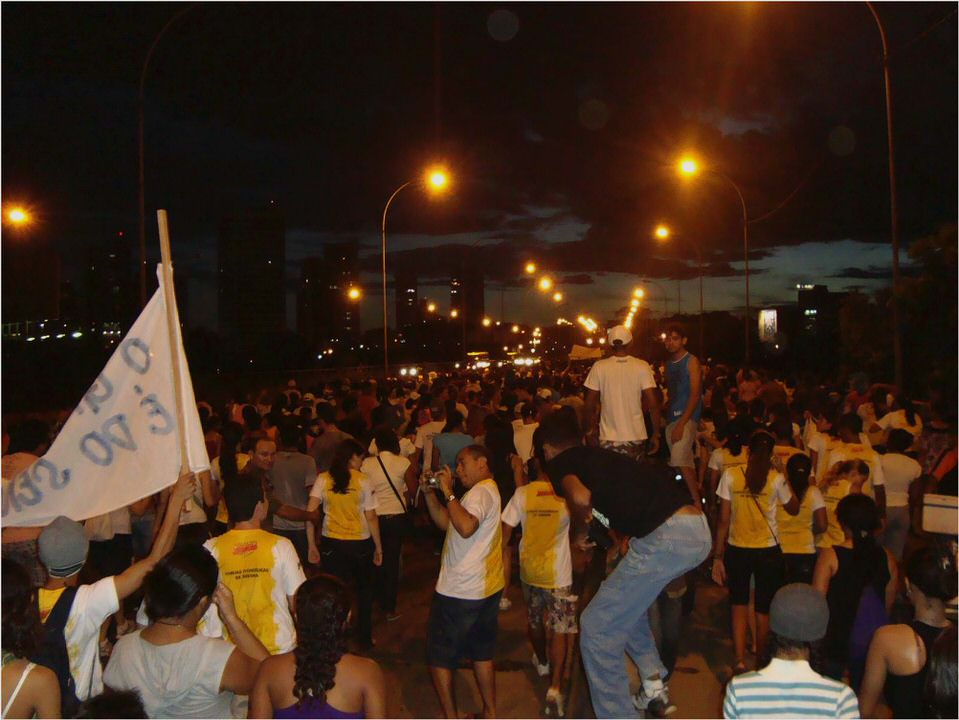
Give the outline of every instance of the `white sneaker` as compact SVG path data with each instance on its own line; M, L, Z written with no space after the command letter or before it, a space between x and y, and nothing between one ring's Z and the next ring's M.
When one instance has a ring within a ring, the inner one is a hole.
M549 662L542 664L539 663L538 658L535 652L534 652L531 659L532 664L536 670L537 674L541 677L547 677L550 673L550 666Z
M506 596L502 596L499 602L499 610L502 611L508 610L512 607L512 603Z
M668 689L664 684L649 695L647 695L645 687L641 685L639 690L632 697L633 704L636 709L644 712L647 718L651 717L656 718L664 718L669 715L675 713L677 709L675 705L670 702Z
M546 699L545 715L553 717L563 717L564 713L564 698L559 688L552 687L547 690Z

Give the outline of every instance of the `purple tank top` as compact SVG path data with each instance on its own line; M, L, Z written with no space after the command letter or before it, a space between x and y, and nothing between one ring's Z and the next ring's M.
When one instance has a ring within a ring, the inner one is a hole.
M311 697L298 706L296 703L288 707L274 710L274 718L294 720L301 718L313 718L335 720L359 720L365 717L363 712L343 712L325 702L320 702Z

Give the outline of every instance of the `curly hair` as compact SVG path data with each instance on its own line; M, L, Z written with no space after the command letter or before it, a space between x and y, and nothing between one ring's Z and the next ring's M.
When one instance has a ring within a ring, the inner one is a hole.
M297 645L294 651L295 668L293 693L299 705L311 698L321 704L326 701L326 694L334 685L337 665L347 649L347 625L351 604L350 591L344 582L332 575L320 574L304 582L297 591L295 597Z
M11 559L3 558L2 564L2 630L3 648L20 658L28 657L34 654L39 645L43 628L40 622L36 591L31 582L30 575L22 565Z

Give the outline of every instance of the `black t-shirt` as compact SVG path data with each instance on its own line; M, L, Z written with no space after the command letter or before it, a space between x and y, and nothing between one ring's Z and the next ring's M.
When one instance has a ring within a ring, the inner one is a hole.
M640 463L629 457L611 450L582 446L577 446L565 450L548 463L547 472L557 494L563 496L562 479L568 475L574 475L590 490L594 517L601 515L608 520L610 529L634 537L643 537L651 533L683 506L689 504L679 471L664 464Z

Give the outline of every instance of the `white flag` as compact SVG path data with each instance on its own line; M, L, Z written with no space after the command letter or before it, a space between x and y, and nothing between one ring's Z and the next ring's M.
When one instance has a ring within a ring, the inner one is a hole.
M46 454L14 477L2 479L2 525L7 526L44 526L61 514L78 521L110 512L163 489L176 481L181 466L171 357L164 299L162 268L157 267L160 286L68 420ZM188 461L191 471L200 472L210 467L180 332L178 314L174 306L177 348L180 370Z

